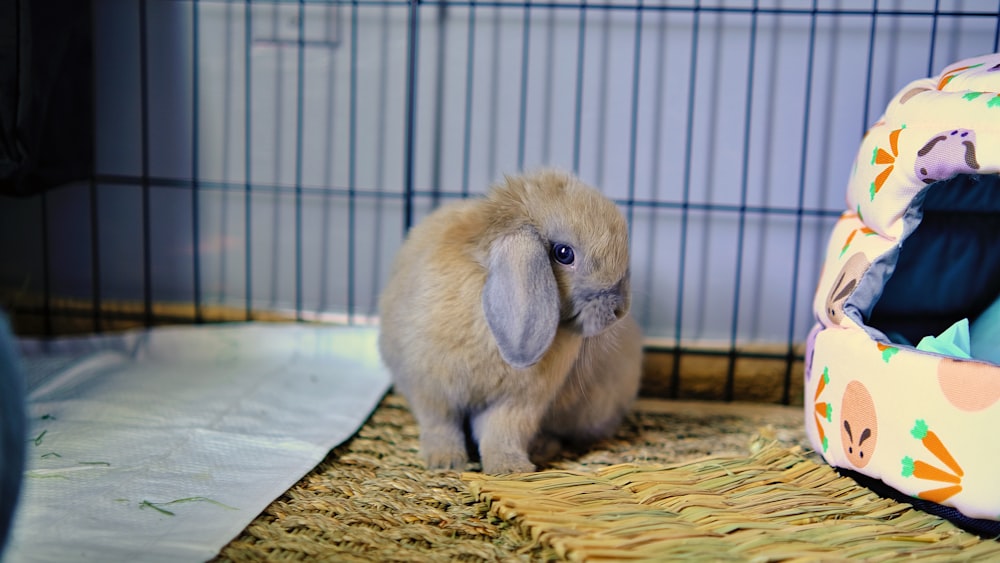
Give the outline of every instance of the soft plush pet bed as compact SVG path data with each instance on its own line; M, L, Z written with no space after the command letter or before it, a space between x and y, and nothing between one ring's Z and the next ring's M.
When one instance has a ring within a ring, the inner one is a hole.
M834 227L814 303L818 323L808 337L805 393L807 429L814 446L831 465L860 474L874 485L905 495L988 533L1000 530L1000 443L995 433L1000 425L1000 175L1000 53L955 62L938 76L911 82L892 99L883 116L865 135L849 181L846 211Z

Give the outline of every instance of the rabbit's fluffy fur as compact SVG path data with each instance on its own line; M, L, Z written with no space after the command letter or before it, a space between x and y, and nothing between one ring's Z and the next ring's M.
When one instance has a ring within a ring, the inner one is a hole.
M478 447L484 473L534 471L531 453L551 452L557 441L579 446L612 435L637 395L642 362L641 333L629 310L630 302L628 232L625 219L612 201L570 175L547 169L530 175L507 178L484 198L461 201L441 207L412 229L396 258L394 268L380 301L381 327L379 346L382 358L393 374L395 386L407 399L419 424L422 455L429 468L463 469L468 459L465 428L469 428ZM571 264L567 258L566 245L572 249Z

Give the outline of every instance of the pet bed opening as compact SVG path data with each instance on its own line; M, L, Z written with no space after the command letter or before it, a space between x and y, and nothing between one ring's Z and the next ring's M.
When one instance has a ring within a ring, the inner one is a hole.
M904 215L904 233L896 250L876 259L859 285L854 305L877 340L906 345L916 345L926 336L939 335L957 322L966 319L973 324L989 308L1000 299L1000 176L962 174L930 185L916 195ZM995 345L1000 348L1000 337Z

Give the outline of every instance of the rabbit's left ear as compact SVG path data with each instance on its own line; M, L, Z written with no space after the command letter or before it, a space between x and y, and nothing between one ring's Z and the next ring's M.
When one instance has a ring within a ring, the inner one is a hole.
M490 248L488 260L488 272L482 296L482 302L487 323L498 345L502 358L514 368L526 368L538 362L552 343L559 323L559 298L558 289L544 241L532 228L526 227L495 240Z

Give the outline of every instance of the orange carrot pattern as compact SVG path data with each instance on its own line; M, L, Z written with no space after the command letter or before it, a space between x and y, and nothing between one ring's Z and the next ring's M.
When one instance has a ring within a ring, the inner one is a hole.
M857 233L857 229L851 231L846 240L843 246L839 256L842 257L849 247L854 238Z
M870 194L872 199L874 199L874 195L880 191L888 177L894 169L894 165L890 165L881 172L875 179L871 186L871 190Z
M832 405L825 402L817 402L821 394L829 382L829 375L828 368L825 366L817 387L814 398L815 405L814 408L814 416L819 436L824 452L828 450L828 441L821 421L821 417L826 418L828 422L832 422Z
M983 65L983 62L978 64L972 65L956 68L950 71L943 75L937 87L938 90L942 90L952 79L963 71L979 67Z
M826 436L822 425L820 423L818 415L816 419L819 436L824 452L828 451L828 440Z
M889 134L890 147L893 155L897 157L899 153L898 148L898 139L901 132L905 125L904 125L899 129L894 130Z
M912 461L912 476L924 480L931 480L941 482L953 483L957 484L961 482L961 478L927 463L919 460L915 461Z
M864 235L869 236L875 234L875 231L868 227L863 227L861 228L852 230L848 236L842 248L839 256L842 257L846 252L850 246L852 241L859 232Z
M814 400L818 400L819 397L826 386L829 382L829 377L828 368L825 366L819 382L817 388L814 398Z
M874 160L875 164L893 164L895 160L894 156L883 149L879 148L875 148L875 156Z
M940 439L934 432L930 430L924 420L917 420L911 432L912 437L922 441L926 449L949 468L950 472L925 462L907 456L902 459L902 476L944 483L954 483L954 485L924 491L916 495L920 498L940 503L962 491L961 483L964 472L960 466Z
M918 494L919 498L940 504L949 498L962 491L962 487L959 485L940 488L924 491Z
M956 475L960 477L964 476L964 472L957 462L935 433L929 429L924 420L917 420L911 433L916 439L922 440L924 446L940 460L948 466Z
M893 130L889 135L890 152L877 146L873 151L871 165L888 165L875 179L870 186L870 198L874 200L875 195L880 191L887 179L894 169L894 163L899 154L898 149L898 138L905 126L904 124L901 128Z

